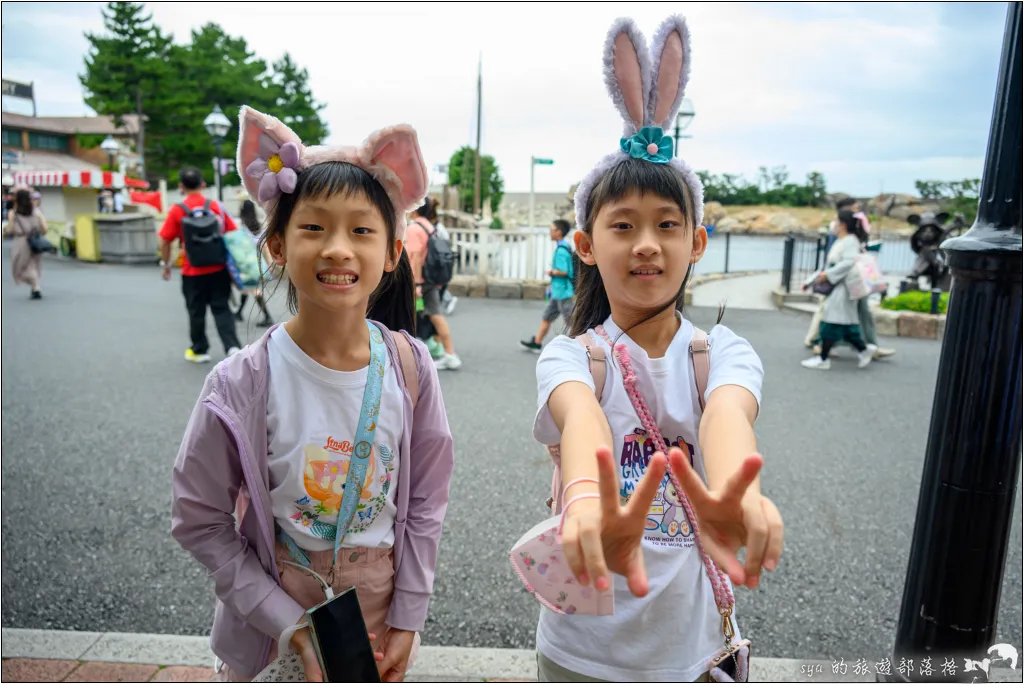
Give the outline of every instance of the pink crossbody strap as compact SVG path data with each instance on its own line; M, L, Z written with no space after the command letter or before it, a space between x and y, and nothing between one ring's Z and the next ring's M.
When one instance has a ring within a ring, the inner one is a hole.
M718 610L727 623L735 602L725 575L705 551L701 539L697 520L690 503L675 473L669 467L668 474L679 497L694 535L694 539L713 589ZM644 429L654 441L656 449L667 455L668 447L656 424L654 418L637 386L637 378L624 343L615 345L601 325L595 331L604 338L613 349L613 353L621 366L625 388ZM706 390L710 368L710 344L706 334L695 327L694 337L690 347L700 405L703 411L705 403L704 394Z

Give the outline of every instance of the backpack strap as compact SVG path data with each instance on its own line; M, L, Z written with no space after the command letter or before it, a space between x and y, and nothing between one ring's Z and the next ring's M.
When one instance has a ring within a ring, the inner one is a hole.
M182 201L176 205L181 208L186 216L191 215L193 210L190 208Z
M204 213L210 212L211 208L212 200L208 198L205 201L203 208Z
M595 344L592 336L588 333L584 333L574 339L585 349L588 359L590 372L594 380L595 386L595 394L599 404L602 399L607 374L606 359L604 350L599 346Z
M402 372L405 382L406 388L410 395L414 412L417 404L419 392L418 381L418 372L414 354L411 343L404 333L400 331L394 334L397 349Z
M694 327L694 334L690 344L691 357L700 407L702 411L705 407L705 393L708 385L710 369L710 341L705 332L698 328Z

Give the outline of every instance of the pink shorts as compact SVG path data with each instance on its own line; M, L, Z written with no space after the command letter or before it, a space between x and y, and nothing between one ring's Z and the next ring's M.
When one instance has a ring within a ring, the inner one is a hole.
M378 650L388 628L386 621L394 590L394 576L393 549L343 548L339 554L332 588L337 593L355 586L367 631L376 636L375 650ZM304 608L309 609L325 601L325 596L320 583L308 573L284 562L293 560L279 544L275 552L280 581L284 590ZM330 573L334 551L313 552L305 551L311 562L311 569L326 579ZM215 674L214 681L245 681L236 677L226 665L221 665L220 671ZM410 667L418 654L419 638L417 633L409 662ZM270 654L271 661L277 657L277 644L275 641Z

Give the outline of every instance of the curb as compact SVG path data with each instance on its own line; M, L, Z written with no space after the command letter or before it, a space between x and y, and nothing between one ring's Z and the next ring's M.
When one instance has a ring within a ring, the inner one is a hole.
M181 677L208 675L214 659L207 637L149 634L88 632L3 628L0 640L4 669L4 681L17 681L17 665L27 674L36 665L36 673L46 667L51 676L43 680L110 681L111 668L103 664L117 664L135 676L129 681L190 681ZM534 650L432 646L422 646L415 666L410 671L406 681L536 681L537 671ZM852 662L845 665L845 673L833 670L838 664L829 661L776 658L751 658L750 681L802 682L813 681L850 682L876 682L873 661L870 672L855 673ZM989 681L1021 682L1021 672L999 668L990 671ZM107 678L88 679L88 674Z

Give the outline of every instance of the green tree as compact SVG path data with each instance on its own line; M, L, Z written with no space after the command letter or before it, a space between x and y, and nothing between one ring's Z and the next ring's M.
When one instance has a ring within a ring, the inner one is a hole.
M298 135L305 145L320 145L328 135L327 125L320 117L320 112L324 109L325 105L316 101L310 89L307 69L298 66L287 51L282 58L273 64L272 84L277 89L276 94L275 111L282 112L281 120L285 123Z
M171 36L165 35L152 23L152 15L145 14L142 3L124 2L110 2L102 13L106 35L85 34L90 46L85 59L85 73L79 77L85 92L85 103L100 114L114 116L117 123L122 124L124 114L137 114L140 118L140 125L159 131L161 125L172 113L167 111L163 96L168 82L172 82L174 74L168 62L168 56L172 47ZM138 137L146 141L136 147L147 162L150 145L143 130ZM160 171L146 167L146 175L152 177L152 171Z
M963 214L968 224L972 224L976 218L979 200L980 186L980 179L965 179L958 181L916 180L915 185L920 198L937 201L943 211Z
M819 172L810 172L804 185L788 182L788 171L785 166L774 167L769 174L767 167L761 166L758 171L758 183L748 182L741 175L729 174L716 175L706 171L698 171L697 174L704 187L704 201L716 201L726 205L747 205L770 204L785 206L820 206L825 200L827 188L824 176Z
M460 210L469 213L473 211L476 154L474 148L465 146L455 152L450 159L448 167L449 171L449 184L459 187ZM492 214L498 211L504 192L504 182L494 158L489 155L480 155L481 173L481 204L489 199Z
M99 113L118 116L141 111L146 117L145 153L147 178L166 177L172 185L177 182L177 172L183 165L197 166L211 184L215 178L212 162L216 149L202 123L215 105L219 105L233 124L222 144L222 156L233 158L238 139L237 112L243 103L273 114L291 126L306 144L320 144L328 131L319 114L324 105L316 103L308 84L308 72L286 55L271 66L251 51L244 38L232 36L212 22L192 31L188 45L174 45L169 35L163 35L138 3L110 2L103 12L106 35L86 34L91 46L81 81L86 90L86 102ZM225 184L236 184L240 180L236 172L224 176ZM130 94L138 91L138 101Z

